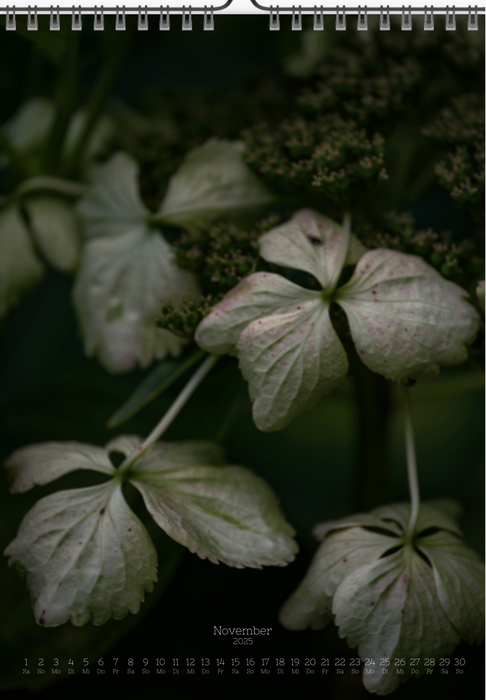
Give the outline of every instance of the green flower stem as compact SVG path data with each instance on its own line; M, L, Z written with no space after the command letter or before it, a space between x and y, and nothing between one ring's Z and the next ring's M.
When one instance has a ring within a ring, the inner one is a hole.
M73 32L68 42L57 87L55 106L55 116L46 141L44 153L44 168L47 173L57 173L67 130L73 114L77 106L78 92L78 51L80 36L79 32Z
M409 389L404 387L403 391L404 395L405 413L405 438L408 478L411 502L411 512L409 526L409 532L412 537L415 530L419 509L420 500L415 449L412 419L411 416L411 402Z
M118 474L125 474L139 458L143 456L147 451L159 438L170 425L187 402L202 381L220 358L220 355L211 354L205 360L191 378L177 398L153 430L135 452L128 456L126 460L119 466Z
M86 112L86 120L68 161L66 171L70 175L77 175L89 139L96 123L104 108L106 100L114 84L130 44L133 33L134 24L128 23L126 31L120 33L113 45L108 58L102 70L98 81L92 93Z
M372 372L365 366L357 355L354 347L347 347L348 353L354 375L357 417L357 430L358 434L357 445L355 484L355 508L359 511L369 511L386 501L388 466L388 440L391 410L391 399L389 382L380 375Z
M19 186L16 192L17 195L21 196L39 192L50 192L69 197L77 198L85 194L86 190L86 186L78 182L61 178L45 176L29 178Z

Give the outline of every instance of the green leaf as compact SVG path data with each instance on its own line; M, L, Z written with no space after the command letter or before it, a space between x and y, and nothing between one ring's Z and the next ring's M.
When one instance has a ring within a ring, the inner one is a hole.
M162 204L156 216L157 220L165 224L181 226L189 226L230 211L235 212L268 204L275 198L245 164L242 158L244 147L242 142L233 142L215 139L211 139L204 144L190 151L179 169L172 177Z
M114 428L124 423L152 401L168 389L173 383L187 372L191 367L199 362L206 354L204 351L196 349L188 355L175 359L168 359L156 366L135 390L132 394L112 416L108 422L108 428Z
M5 550L10 565L15 565L21 575L26 575L33 602L35 618L39 625L47 627L57 626L69 620L76 626L84 625L91 619L95 625L102 625L111 617L122 619L130 612L137 613L147 591L151 591L157 578L157 555L151 540L143 525L128 507L122 495L121 482L113 480L106 484L89 488L58 492L40 500L24 518L16 538Z

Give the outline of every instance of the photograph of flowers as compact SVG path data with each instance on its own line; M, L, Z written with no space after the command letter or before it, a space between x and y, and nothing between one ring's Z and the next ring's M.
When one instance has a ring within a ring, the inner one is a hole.
M28 29L26 13L0 17L0 442L1 463L0 690L11 699L65 697L74 692L141 692L146 697L261 697L290 688L302 697L353 700L376 694L402 699L484 697L484 76L485 54L484 16L457 15L453 31L438 14L432 31L424 29L424 15L411 15L412 31L403 31L399 15L384 30L371 14L366 31L358 30L358 16L347 13L344 32L328 14L316 29L313 14L303 15L301 30L292 31L290 14L280 16L280 31L269 31L269 15L216 15L210 32L201 14L192 14L192 31L183 31L181 15L148 18L147 30L140 32L136 16L103 16L103 31L96 31L93 15L83 15L77 32L66 14L53 31L48 14L39 14L37 30Z

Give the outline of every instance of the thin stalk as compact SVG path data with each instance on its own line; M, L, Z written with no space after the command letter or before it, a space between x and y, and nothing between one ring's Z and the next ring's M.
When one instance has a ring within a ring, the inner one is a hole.
M39 192L51 192L68 197L78 198L86 192L86 185L75 181L62 178L47 176L40 176L28 179L21 183L17 190L16 194L21 196L32 193Z
M411 403L409 390L404 386L405 420L405 439L408 479L411 502L411 512L409 526L408 530L411 535L414 533L418 516L420 500L414 438L411 414Z
M157 425L135 452L128 456L118 469L118 473L122 474L127 472L139 458L141 458L171 424L197 388L219 359L219 355L210 354L194 374L169 409L164 415Z
M44 155L45 172L56 173L61 157L67 131L77 104L78 90L78 60L79 32L74 32L68 43L64 58L63 65L57 87L55 107L55 116L48 135Z
M93 129L104 108L107 97L111 91L123 62L132 37L131 24L129 24L126 32L121 32L110 53L108 59L103 68L99 79L92 93L86 112L86 117L82 130L69 158L66 170L68 174L77 174Z

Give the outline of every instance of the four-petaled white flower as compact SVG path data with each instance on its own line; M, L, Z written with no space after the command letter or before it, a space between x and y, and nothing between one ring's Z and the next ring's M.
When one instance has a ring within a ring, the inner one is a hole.
M480 643L484 638L484 565L476 554L465 543L456 521L459 509L454 502L438 501L421 504L414 532L409 532L410 504L405 503L383 506L368 513L357 514L341 520L322 523L315 528L314 534L322 542L303 581L280 610L280 620L284 627L295 630L324 628L334 616L341 637L346 638L352 648L357 647L362 660L371 659L375 662L373 675L363 671L363 682L368 691L383 695L389 694L413 673L416 677L426 672L426 658L436 659L449 655L462 638L469 643ZM401 674L394 673L398 666Z
M79 469L101 472L112 479L98 486L61 491L41 499L26 515L15 538L4 552L25 578L31 593L36 621L43 626L57 626L70 619L77 626L91 621L99 626L111 617L121 620L128 612L137 613L146 591L151 591L157 578L157 553L145 527L127 505L121 490L125 479L139 490L153 519L171 537L203 558L237 567L284 566L293 559L298 548L293 538L294 532L281 513L276 497L264 481L243 467L225 465L221 448L209 442L156 443L123 475L110 462L111 451L129 455L139 450L142 440L134 436L119 436L107 444L105 448L73 442L32 445L14 452L6 463L13 481L11 493L20 493Z
M79 272L74 291L74 299L88 356L96 355L105 368L113 372L127 371L138 365L145 367L153 360L180 354L185 341L167 330L156 327L153 318L163 302L180 303L185 297L196 298L200 293L195 276L175 266L173 249L155 226L164 225L187 227L229 211L233 213L260 206L272 200L272 195L245 165L241 156L243 143L212 140L190 151L180 168L172 177L158 212L151 214L141 201L138 191L138 165L127 154L119 153L98 170L98 176L77 208L85 224L85 238Z
M248 380L254 420L258 428L267 431L280 429L331 391L344 379L348 370L347 356L330 319L330 304L336 302L346 313L351 334L360 358L373 371L398 382L439 374L439 365L457 365L467 358L466 345L473 341L479 325L478 313L466 300L467 293L455 284L444 279L420 257L383 249L367 251L347 229L311 210L300 210L290 221L267 232L260 238L260 254L267 261L313 274L323 288L320 292L306 289L277 274L258 272L244 279L217 304L197 328L195 338L201 347L211 353L237 355L244 377ZM337 284L344 266L357 264L352 278L338 289Z

